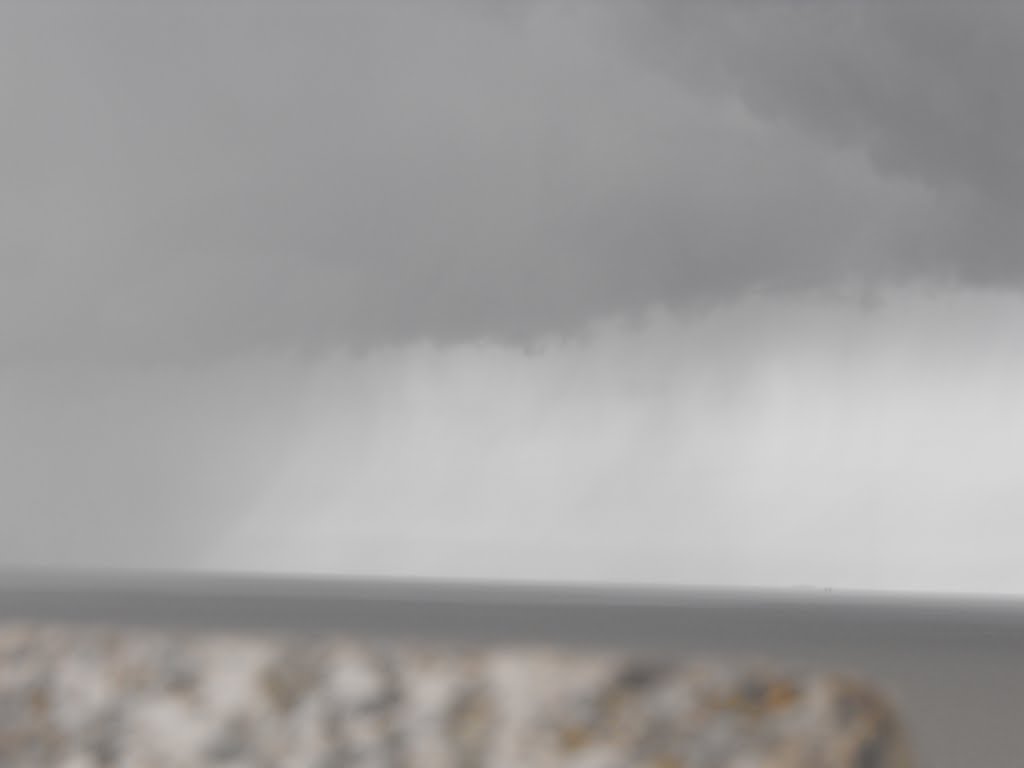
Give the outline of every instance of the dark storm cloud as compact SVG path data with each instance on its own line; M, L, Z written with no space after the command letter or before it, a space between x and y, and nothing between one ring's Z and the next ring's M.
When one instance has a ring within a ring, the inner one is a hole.
M623 7L627 47L658 70L719 93L736 95L764 118L792 126L834 146L865 152L878 173L917 181L948 202L944 214L931 221L921 243L931 247L888 254L891 260L909 260L924 270L928 262L972 280L1017 282L1023 274L1018 245L1024 232L1017 212L1024 203L1024 151L1019 140L1024 128L1024 12L1018 4L996 2L964 3L670 3L658 1Z
M895 97L935 101L917 86L931 74L920 62L857 49L864 40L889 41L917 19L875 22L833 44L827 34L837 24L809 11L794 33L781 16L760 33L762 11L723 12L706 23L706 42L682 34L679 45L699 68L720 39L731 77L701 89L702 68L669 78L622 38L636 29L646 50L645 17L622 21L622 6L580 3L538 4L516 13L486 11L472 4L336 4L8 6L3 8L1 90L5 100L0 348L7 359L201 360L280 348L298 353L427 337L444 340L486 337L520 341L549 332L572 332L597 316L738 294L758 286L804 289L841 280L927 273L942 257L929 255L957 236L989 254L999 246L973 236L1015 233L1017 220L996 214L982 227L970 213L973 197L943 189L947 176L990 186L1003 201L1013 155L1007 141L950 158L951 141L971 127L923 126L910 105L889 120L884 107ZM861 133L844 143L813 140L835 124L863 125L885 151L873 167L856 150ZM954 112L982 75L963 76L957 62L934 72ZM982 13L986 21L939 18L924 38L1000 20ZM981 123L1002 126L1015 116L980 100L974 108ZM918 156L903 149L915 130L927 134ZM674 50L680 24L665 24L663 45ZM761 118L765 101L793 119ZM839 54L851 76L828 79ZM991 88L1011 96L1019 87L1000 78ZM807 91L793 72L815 78ZM934 171L892 175L899 167Z

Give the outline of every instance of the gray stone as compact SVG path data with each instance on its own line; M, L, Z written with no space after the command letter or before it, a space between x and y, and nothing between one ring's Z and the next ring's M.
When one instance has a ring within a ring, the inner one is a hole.
M909 739L882 688L865 680L827 670L784 669L756 659L656 659L545 648L502 647L449 649L420 644L368 644L341 637L329 642L306 643L271 635L214 633L180 634L126 628L0 624L0 763L7 767L57 765L76 755L88 766L187 765L199 768L296 764L318 768L641 768L911 768Z

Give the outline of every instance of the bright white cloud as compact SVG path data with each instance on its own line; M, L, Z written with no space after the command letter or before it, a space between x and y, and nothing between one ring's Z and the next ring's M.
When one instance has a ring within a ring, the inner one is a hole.
M340 351L315 363L274 355L193 369L62 366L5 372L0 379L0 504L6 511L0 560L18 563L467 578L866 588L1024 593L1024 569L1018 564L1024 485L1017 458L1024 432L1024 295L956 290L895 290L866 301L858 296L755 297L684 314L660 310L596 324L582 336L548 338L528 349L494 343L402 346L356 355Z
M494 345L395 348L358 359L340 353L319 363L308 380L303 415L283 465L269 475L261 499L207 546L203 567L346 574L674 583L1024 592L1024 568L1016 565L1024 484L1015 456L1024 430L1024 298L1017 294L908 290L888 293L874 306L825 296L794 302L755 297L688 318L658 311L632 322L605 323L579 339L551 339L531 351Z

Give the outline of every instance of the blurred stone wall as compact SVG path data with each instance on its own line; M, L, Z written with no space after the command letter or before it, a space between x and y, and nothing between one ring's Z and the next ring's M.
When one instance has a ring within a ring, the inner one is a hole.
M0 626L0 765L9 768L206 768L643 768L911 768L911 748L899 718L880 689L870 682L823 670L784 669L756 659L672 659L523 646L485 647L280 634L193 633L97 626L18 623Z

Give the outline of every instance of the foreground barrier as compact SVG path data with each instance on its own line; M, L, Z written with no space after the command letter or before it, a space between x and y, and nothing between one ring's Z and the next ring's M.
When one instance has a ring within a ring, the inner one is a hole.
M379 641L339 634L329 636L249 631L207 631L51 622L12 622L0 626L0 764L6 767L127 768L476 768L911 768L911 747L898 717L878 684L827 670L783 668L752 657L688 658L574 650L544 645Z

